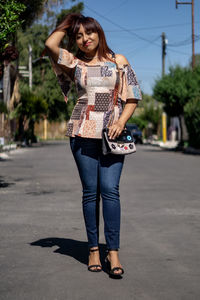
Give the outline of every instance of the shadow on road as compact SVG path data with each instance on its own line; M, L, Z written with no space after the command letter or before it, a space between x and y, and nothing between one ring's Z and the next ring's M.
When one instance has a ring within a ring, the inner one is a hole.
M0 188L4 188L8 187L12 185L14 185L14 183L8 182L4 180L2 176L0 176Z
M88 261L88 244L87 242L79 241L71 239L60 238L52 237L48 237L50 238L41 239L37 241L30 243L31 246L50 247L52 247L57 246L58 248L54 251L53 252L73 257L73 258L82 263L87 265ZM102 263L105 259L106 245L104 244L99 244L100 254Z

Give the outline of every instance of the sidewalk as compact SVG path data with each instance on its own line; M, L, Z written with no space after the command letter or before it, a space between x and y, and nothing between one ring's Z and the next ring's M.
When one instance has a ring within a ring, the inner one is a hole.
M165 143L161 141L156 141L156 140L154 141L145 141L144 145L153 145L151 146L159 147L164 150L169 150L173 151L174 150L176 151L178 145L178 141L166 141ZM183 150L181 151L185 154L187 154L200 155L200 149L196 149L192 147L187 147Z
M17 144L13 143L12 144L6 145L1 145L0 143L0 160L9 159L9 155L8 154L9 152L17 149Z

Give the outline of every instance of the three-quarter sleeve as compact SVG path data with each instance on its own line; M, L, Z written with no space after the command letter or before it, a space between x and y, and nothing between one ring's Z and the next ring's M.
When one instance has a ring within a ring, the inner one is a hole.
M59 54L58 61L56 62L51 59L52 66L55 73L58 79L58 82L61 88L64 98L65 102L67 102L68 98L68 94L70 90L72 81L69 75L65 69L62 66L72 69L75 68L78 62L78 59L74 57L74 55L65 49L61 48L59 50Z
M59 48L59 57L57 63L64 66L68 68L75 68L78 62L78 59L74 57L74 55L67 50L62 48Z
M126 102L127 98L128 99L142 100L142 96L141 91L135 72L131 66L129 65L125 65L123 66L125 67L121 68L119 92L119 97L120 97L122 101Z

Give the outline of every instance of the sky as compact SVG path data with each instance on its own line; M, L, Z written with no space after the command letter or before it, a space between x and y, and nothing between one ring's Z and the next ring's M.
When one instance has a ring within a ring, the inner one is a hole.
M192 40L191 36L192 30L192 5L179 4L176 10L175 0L82 0L85 7L83 14L94 18L100 23L104 30L109 47L116 53L124 54L135 71L143 92L148 94L152 94L154 85L156 79L160 78L162 71L162 41L161 36L163 31L168 42L166 52L165 73L167 74L170 66L174 66L178 64L184 67L190 63L192 52ZM194 16L195 26L195 53L200 53L200 0L194 0L194 6L195 12ZM67 8L73 4L71 3L64 6ZM178 1L181 2L190 2L187 0ZM75 4L80 1L76 1L72 3Z

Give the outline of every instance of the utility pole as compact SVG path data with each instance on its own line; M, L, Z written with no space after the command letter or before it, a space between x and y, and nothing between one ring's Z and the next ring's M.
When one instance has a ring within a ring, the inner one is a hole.
M30 44L29 45L29 87L31 91L32 89L32 48Z
M193 0L190 2L180 2L176 0L176 10L178 7L178 5L182 4L191 5L192 9L192 66L193 70L195 66L195 44L194 37L195 39L194 32L194 0Z
M168 41L166 40L166 36L164 32L163 32L161 36L162 38L162 78L165 74L165 65L166 49L166 45ZM162 135L163 143L166 143L167 139L167 116L165 112L163 112L162 115Z
M165 63L166 49L167 40L166 39L165 33L163 31L162 36L162 76L166 75L165 74Z

